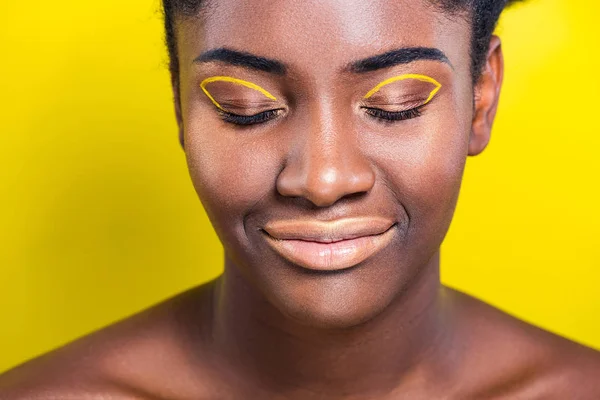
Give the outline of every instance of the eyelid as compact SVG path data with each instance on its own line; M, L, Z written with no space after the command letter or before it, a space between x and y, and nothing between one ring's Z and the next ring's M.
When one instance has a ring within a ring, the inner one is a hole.
M222 106L218 103L206 88L206 85L210 83L219 81L228 82L244 86L259 92L268 98L275 101L277 100L273 95L263 88L253 83L243 80L231 77L225 76L214 76L204 79L200 84L201 88L205 94L213 103L219 110L225 111Z
M422 106L426 104L424 99L423 98L419 99L412 99L405 101L397 102L399 101L390 101L386 99L386 101L375 101L363 102L362 105L363 108L378 108L383 109L392 108L396 109L400 108L404 110L410 109Z
M269 100L246 101L241 99L224 99L219 101L219 105L227 111L238 110L242 110L246 112L250 112L252 110L262 110L273 107L273 101Z
M405 74L387 79L377 85L364 96L364 99L368 99L376 93L382 88L387 85L397 81L408 79L414 79L422 81L431 83L435 85L435 87L430 93L423 105L427 104L437 93L441 89L442 85L438 81L431 77L425 75L419 74Z

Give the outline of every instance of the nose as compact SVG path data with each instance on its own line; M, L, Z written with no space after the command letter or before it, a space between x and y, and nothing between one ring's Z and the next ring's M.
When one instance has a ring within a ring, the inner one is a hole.
M278 176L277 183L277 190L281 195L289 197L304 197L320 208L335 204L339 199L354 194L367 192L373 187L375 180L375 172L357 144L359 142L349 126L344 126L351 122L342 118L334 119L332 113L323 112L320 117L314 117L308 125L309 129L299 130L294 142L288 154L285 167Z

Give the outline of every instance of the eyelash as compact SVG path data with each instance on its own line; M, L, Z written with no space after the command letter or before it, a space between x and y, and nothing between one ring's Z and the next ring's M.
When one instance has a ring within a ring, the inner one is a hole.
M248 126L258 124L265 123L273 119L279 115L280 109L276 109L272 110L268 110L251 116L245 116L228 112L222 110L218 110L221 117L225 122L241 126ZM421 108L424 106L420 106L412 109L395 112L386 111L381 109L368 107L363 107L368 115L385 123L393 123L399 121L406 120L418 117L422 115Z
M424 106L420 106L408 110L404 110L396 112L391 112L376 108L366 107L361 108L365 109L367 114L374 118L381 120L386 123L391 123L395 122L414 118L418 117L422 115L421 108Z
M242 126L246 126L263 123L267 122L275 118L279 113L280 109L276 109L272 110L268 110L254 115L249 116L245 116L228 112L222 110L218 110L221 117L225 122L233 124Z

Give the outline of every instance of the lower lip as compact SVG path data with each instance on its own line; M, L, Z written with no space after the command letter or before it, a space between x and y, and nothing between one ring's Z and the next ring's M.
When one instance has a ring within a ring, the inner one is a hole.
M283 257L295 264L311 270L324 271L333 271L345 269L356 265L377 253L389 244L393 237L394 225L386 231L378 235L367 236L330 243L326 243L297 240L280 240L266 234L267 240L271 247Z

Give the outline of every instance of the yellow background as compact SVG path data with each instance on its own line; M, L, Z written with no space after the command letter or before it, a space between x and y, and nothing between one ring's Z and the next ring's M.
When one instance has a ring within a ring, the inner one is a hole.
M4 2L0 30L0 257L0 371L60 345L220 274L223 251L193 191L175 128L158 0L109 0L89 2L69 0L57 3L48 1ZM507 12L500 27L507 64L502 99L491 145L481 156L469 159L456 216L442 250L443 282L475 295L525 320L600 349L600 270L598 232L600 226L598 98L600 91L600 60L598 55L600 3L590 0L534 0Z

